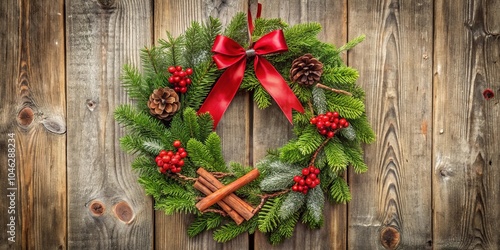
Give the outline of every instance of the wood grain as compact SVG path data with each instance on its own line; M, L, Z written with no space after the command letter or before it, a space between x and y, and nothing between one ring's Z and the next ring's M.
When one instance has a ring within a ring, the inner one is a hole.
M1 215L2 232L0 235L1 249L31 249L42 245L51 248L65 248L66 214L66 148L65 101L64 30L63 1L3 1L0 6L2 29L1 35L0 74L3 86L0 91L2 97L0 127L0 158L2 162L0 172ZM13 187L7 181L8 173L7 166L9 133L14 133L15 145L15 174ZM15 216L15 242L8 241L7 224L11 222L10 216ZM15 204L10 203L8 195L13 195ZM49 230L53 234L46 234Z
M319 36L322 41L340 46L346 42L346 19L347 1L312 0L306 1L286 1L259 1L263 4L262 17L271 18L281 18L291 25L307 22L318 22L324 27ZM260 233L255 235L255 249L343 249L347 246L346 221L346 214L347 210L345 205L327 205L324 212L325 222L322 228L318 230L311 230L307 226L299 225L296 229L293 237L287 240L283 244L276 246L270 245L266 236ZM274 104L270 107L261 111L254 105L253 128L253 162L256 163L266 155L266 151L271 148L276 148L283 145L293 137L292 127L279 108Z
M123 131L112 116L117 105L129 102L121 85L120 77L123 64L130 63L139 66L139 50L145 46L151 44L152 16L152 6L150 1L68 1L66 6L67 61L68 139L68 244L68 248L103 249L149 249L153 247L153 216L151 199L147 197L137 181L137 175L131 169L131 158L120 149L118 140L123 135Z
M353 38L361 34L366 34L366 41L355 48L349 53L349 65L359 70L360 76L358 82L366 92L366 102L367 114L377 136L377 142L365 148L365 160L368 166L368 172L360 175L351 173L349 178L353 199L349 204L349 249L367 249L424 248L432 246L431 195L431 172L432 118L432 28L433 8L432 1L363 1L351 0L349 4L349 37Z
M248 7L247 1L242 0L234 1L212 1L190 0L176 0L174 1L155 1L155 23L154 27L155 41L166 36L166 30L177 37L194 21L205 22L210 16L219 18L224 27L237 12L246 12ZM186 232L188 225L194 217L179 214L167 216L161 211L157 211L155 219L155 236L157 249L247 249L249 245L248 235L244 234L229 242L224 244L217 243L213 240L211 232L207 232L193 238L189 238ZM217 128L217 132L222 141L223 154L226 162L233 161L248 165L250 152L249 136L250 122L249 115L250 110L248 94L244 93L238 93L225 113Z
M444 10L436 13L434 84L435 125L433 151L434 157L433 167L434 227L434 244L435 248L460 249L498 249L500 238L497 232L500 225L500 214L498 208L500 204L499 182L500 178L499 131L498 126L500 110L498 95L500 88L499 39L500 19L498 15L499 6L496 1L464 1L451 2L443 1L436 1L435 8ZM483 98L482 93L487 88L491 88L497 95L494 99L487 100Z

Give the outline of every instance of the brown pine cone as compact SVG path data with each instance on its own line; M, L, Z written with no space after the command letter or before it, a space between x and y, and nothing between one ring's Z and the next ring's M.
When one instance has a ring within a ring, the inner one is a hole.
M310 54L306 54L296 59L292 62L292 66L290 72L291 81L294 82L305 85L313 85L314 83L319 81L321 76L323 72L323 65L320 61L315 58Z
M170 120L175 113L179 110L180 106L179 97L177 93L172 89L165 87L166 88L161 88L154 90L150 96L147 104L149 108L152 115L162 120Z

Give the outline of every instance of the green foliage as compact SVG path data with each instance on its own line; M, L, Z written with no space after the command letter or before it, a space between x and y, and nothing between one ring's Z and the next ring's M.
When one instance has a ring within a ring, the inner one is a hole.
M277 228L281 221L279 214L279 210L283 200L283 197L279 196L268 200L264 205L260 211L258 215L258 229L262 232L270 232Z
M224 31L224 35L232 39L245 48L249 46L248 41L247 18L246 14L242 13L237 13L232 19Z
M312 103L315 109L318 114L323 114L327 112L327 104L325 92L323 89L317 88L313 88L312 93Z
M327 96L327 102L329 110L333 110L338 112L341 117L348 119L356 119L362 116L365 111L364 103L360 100L347 95L333 93Z
M344 179L340 177L339 177L335 179L333 183L330 187L329 197L338 203L345 203L351 200L351 196L348 185Z
M301 214L297 212L291 216L286 220L283 221L277 229L269 234L269 241L270 241L272 245L277 245L284 241L285 239L290 238L293 234L296 225L299 219L300 215Z
M310 215L311 224L315 225L321 223L323 216L322 214L325 200L323 192L321 188L312 188L314 189L310 189L307 195L306 205L308 214Z
M257 167L263 176L264 176L260 182L260 187L262 191L267 192L277 191L287 189L293 185L293 176L301 174L302 167L279 161L279 159L267 159L259 163Z
M353 48L360 43L365 40L365 35L360 35L362 36L359 36L350 41L348 41L345 45L341 46L338 50L340 52L347 51Z
M193 237L201 233L206 230L210 230L216 228L220 226L223 220L223 218L220 214L214 213L203 213L195 219L195 221L189 225L187 232L190 237Z
M283 202L281 206L279 211L279 215L282 220L286 220L292 215L299 211L299 209L301 209L304 204L306 200L306 196L302 193L296 192L289 192Z
M331 140L325 145L324 150L329 167L330 167L331 171L336 172L343 170L347 167L348 161L344 151L344 148L338 138L334 138Z
M238 225L234 222L230 222L221 227L214 232L213 237L214 235L214 240L218 242L226 242L233 239L239 235L246 232L253 234L255 231L257 227L257 219L254 217L248 221L243 222L241 225Z

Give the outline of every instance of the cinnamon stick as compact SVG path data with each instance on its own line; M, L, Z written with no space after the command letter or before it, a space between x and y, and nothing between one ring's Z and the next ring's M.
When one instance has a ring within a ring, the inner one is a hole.
M244 220L245 219L230 207L225 201L222 200L216 203L235 221L237 225L240 225ZM213 193L211 190L204 185L203 185L199 180L194 183L193 187L200 191L206 195L209 195Z
M259 173L258 169L254 169L248 173L240 178L229 184L219 189L213 193L209 195L197 203L196 206L201 212L214 204L243 186L247 184L258 177L260 173ZM200 170L205 171L201 168L197 170L198 175ZM246 216L241 215L244 217Z
M254 213L251 212L255 209L254 208L234 194L232 193L226 197L230 197L226 202L241 215L247 220L251 219ZM200 176L206 180L201 180L203 184L214 192L224 187L224 185L214 176L203 168L198 168L197 172Z
M234 210L240 215L247 220L253 217L253 212L252 214L253 209L250 205L233 193L232 193L221 199L226 203ZM208 178L202 175L200 175L198 179L200 182L202 184L213 192L215 192L225 186L216 179L209 174ZM215 185L213 184L214 178L217 184ZM207 180L210 178L211 180Z

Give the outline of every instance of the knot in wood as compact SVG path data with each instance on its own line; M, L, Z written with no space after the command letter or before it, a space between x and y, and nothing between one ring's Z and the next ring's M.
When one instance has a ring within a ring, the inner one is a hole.
M102 216L100 215L104 214L105 208L103 204L99 201L93 201L89 207L89 209L92 215L97 217L98 216Z
M34 118L34 113L32 108L28 107L24 107L18 114L17 118L18 124L22 127L27 127L33 122Z
M114 210L115 216L120 220L127 224L128 224L133 220L134 216L133 210L132 209L128 203L124 201L121 201L115 205Z
M385 249L396 249L400 242L400 233L396 228L392 227L386 227L382 229L380 236L381 243Z

